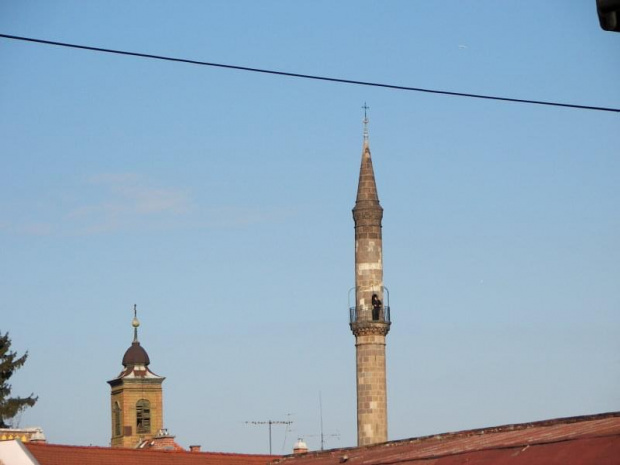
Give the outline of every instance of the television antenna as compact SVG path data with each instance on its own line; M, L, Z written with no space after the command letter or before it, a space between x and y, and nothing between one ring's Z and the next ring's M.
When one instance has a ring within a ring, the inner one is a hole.
M320 443L321 445L320 450L323 451L325 444L325 437L334 437L340 439L340 433L330 434L324 434L323 423L323 419L322 398L322 394L319 390L319 398L320 420ZM315 437L318 435L311 435L307 437Z
M321 441L321 450L324 450L324 447L325 443L329 442L327 438L335 438L339 440L341 435L338 433L334 433L332 434L309 435L304 435L303 438L311 438L320 437Z
M244 423L257 426L260 425L268 425L269 435L269 454L272 455L272 425L281 425L279 424L289 425L294 422L291 420L284 421L282 420L268 420L266 421L247 421Z

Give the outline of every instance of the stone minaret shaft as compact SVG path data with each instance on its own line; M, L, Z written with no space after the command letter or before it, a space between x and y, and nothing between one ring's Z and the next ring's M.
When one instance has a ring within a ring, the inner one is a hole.
M356 340L357 406L358 446L362 446L387 441L387 412L385 339L390 327L389 308L384 298L381 220L382 222L383 210L379 202L366 129L365 129L362 157L356 203L353 212L355 227L355 308L351 310L351 328Z

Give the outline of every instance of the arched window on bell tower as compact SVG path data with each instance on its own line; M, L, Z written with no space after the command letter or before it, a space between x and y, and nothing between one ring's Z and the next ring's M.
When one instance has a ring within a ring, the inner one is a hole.
M113 413L113 437L117 437L121 436L122 433L121 428L121 410L119 402L114 402Z
M142 399L137 402L136 407L136 430L138 434L151 432L151 418L150 403L147 399Z

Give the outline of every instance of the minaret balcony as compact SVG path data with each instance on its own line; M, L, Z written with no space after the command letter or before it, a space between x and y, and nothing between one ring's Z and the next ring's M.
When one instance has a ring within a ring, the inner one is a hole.
M391 324L390 313L390 306L382 306L379 308L371 306L360 306L358 307L350 307L350 324L365 322L374 322L378 323Z
M390 309L390 294L388 288L384 286L378 287L365 287L367 288L357 287L351 288L348 295L350 316L350 325L363 323L364 325L376 323L389 326L391 324Z

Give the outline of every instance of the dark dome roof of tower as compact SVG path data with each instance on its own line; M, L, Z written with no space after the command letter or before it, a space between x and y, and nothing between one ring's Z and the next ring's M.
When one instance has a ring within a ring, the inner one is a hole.
M144 348L143 349L138 341L134 341L129 349L124 354L122 362L123 366L141 364L146 366L150 364L150 360L148 355Z

